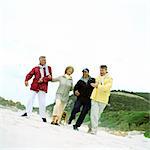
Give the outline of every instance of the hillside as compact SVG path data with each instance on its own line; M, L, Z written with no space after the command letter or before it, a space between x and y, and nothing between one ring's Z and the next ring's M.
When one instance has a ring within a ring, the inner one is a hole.
M150 101L149 101L146 99L142 97L135 94L130 93L118 92L112 92L110 98L110 102L109 100L110 107L107 107L106 111L120 111L118 110L127 111L143 111L150 110Z
M148 100L150 100L150 93L145 93L141 92L143 93L139 92L136 92L135 94L144 98Z

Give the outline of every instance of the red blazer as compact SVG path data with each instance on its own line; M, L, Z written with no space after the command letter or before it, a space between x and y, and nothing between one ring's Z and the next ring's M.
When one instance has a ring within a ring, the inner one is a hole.
M41 78L40 67L36 66L38 67L34 67L26 76L25 81L26 81L30 80L34 75L33 83L32 81L31 87L30 89L34 91L39 92L39 90L43 91L47 93L48 87L48 82L52 80L52 77L50 80L47 75L46 77L46 71L44 71L43 83L42 81L42 83L38 83L39 79ZM50 75L52 75L52 71L50 66L48 66L49 71Z

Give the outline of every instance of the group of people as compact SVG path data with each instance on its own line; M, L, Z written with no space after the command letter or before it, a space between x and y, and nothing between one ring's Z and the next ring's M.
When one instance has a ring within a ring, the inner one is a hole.
M26 75L25 82L25 86L29 85L28 81L34 76L33 82L32 82L30 90L31 90L31 96L28 102L26 107L26 111L22 116L22 117L29 116L31 115L33 107L34 100L36 95L38 95L39 107L39 113L43 121L43 122L47 122L45 113L46 111L46 95L48 88L48 83L49 81L54 82L59 82L59 86L57 90L56 95L55 104L53 109L52 120L51 124L54 125L59 125L61 120L62 115L67 104L69 100L69 95L70 91L74 91L74 94L77 98L75 102L70 116L67 122L69 124L73 123L72 122L72 121L76 119L76 122L73 126L73 129L76 130L80 127L89 111L90 113L90 123L88 126L89 128L88 133L95 134L97 133L97 130L100 117L103 111L107 105L109 100L110 92L112 85L112 77L108 74L107 67L106 65L101 65L100 68L100 73L97 78L92 78L89 73L89 69L87 68L83 69L82 72L83 74L81 78L76 84L77 85L73 86L73 80L71 75L73 74L74 70L73 66L68 66L65 70L64 75L60 76L54 79L52 75L52 71L51 67L46 65L46 57L44 56L40 56L39 59L39 65L35 67ZM77 119L76 118L76 114L79 113L80 111L80 114Z

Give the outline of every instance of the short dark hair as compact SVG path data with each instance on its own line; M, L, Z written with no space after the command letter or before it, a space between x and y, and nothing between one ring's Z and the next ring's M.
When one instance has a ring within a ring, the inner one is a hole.
M107 65L101 65L100 68L102 69L106 69L107 71Z

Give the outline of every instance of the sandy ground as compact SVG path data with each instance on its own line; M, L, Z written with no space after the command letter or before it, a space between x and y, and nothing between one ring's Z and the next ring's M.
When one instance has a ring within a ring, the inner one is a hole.
M109 150L107 149L122 150L150 150L150 139L145 138L142 134L139 134L135 132L131 133L124 137L122 136L118 136L111 134L100 127L97 135L92 135L87 133L87 126L82 126L79 131L72 130L72 126L56 126L50 125L50 119L48 119L48 123L43 123L40 118L37 114L33 114L30 118L24 118L20 117L21 112L12 111L11 109L0 108L0 150L12 149L16 150L26 149L24 150L33 149L62 149L86 149L86 150L90 149L95 150L93 149L103 150L101 149Z

